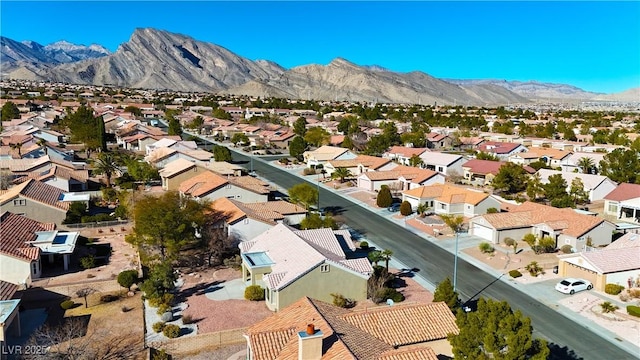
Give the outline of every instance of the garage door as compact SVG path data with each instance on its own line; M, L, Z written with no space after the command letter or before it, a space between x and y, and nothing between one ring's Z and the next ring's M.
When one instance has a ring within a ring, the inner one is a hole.
M474 223L470 232L474 235L489 241L493 242L493 229Z
M566 264L564 277L568 277L581 278L587 280L591 282L595 285L597 281L597 273L593 271L587 269L567 262Z

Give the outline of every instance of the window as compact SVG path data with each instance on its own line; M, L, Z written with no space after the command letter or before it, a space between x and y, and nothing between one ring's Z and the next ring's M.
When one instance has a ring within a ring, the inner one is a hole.
M616 203L610 203L608 208L608 212L613 213L617 213L618 209L618 204Z
M570 246L571 242L570 239L566 238L568 239L565 239L565 244L569 244Z
M231 189L231 184L227 184L226 187L227 189Z
M16 199L13 201L13 205L16 206L26 206L26 199Z
M249 223L249 219L247 218L244 219L244 224L248 224Z
M229 199L233 199L236 197L233 195L231 195L226 197Z
M444 209L442 210L446 209L446 204L442 203L440 205L441 209Z
M321 265L320 270L324 273L329 272L329 265L324 264L326 265Z
M35 274L33 275L37 274L37 264L36 262L32 262L32 274Z

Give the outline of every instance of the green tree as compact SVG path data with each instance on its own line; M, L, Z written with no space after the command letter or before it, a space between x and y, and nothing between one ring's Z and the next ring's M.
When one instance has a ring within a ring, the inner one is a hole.
M366 144L365 148L363 152L364 154L374 156L381 156L385 152L386 152L390 145L383 135L377 135L371 137Z
M632 144L631 149L627 150L619 148L605 155L600 163L600 174L605 176L614 181L620 183L629 183L640 184L640 162L640 149L638 149ZM639 143L638 138L633 144Z
M579 178L574 178L572 181L570 186L569 195L575 204L583 204L588 202L589 198L589 194L585 191L583 181Z
M289 150L290 156L294 157L299 160L302 160L302 156L304 152L306 149L307 145L303 137L297 136L295 137L294 137L289 145Z
M107 145L107 138L104 120L100 117L96 117L96 127L97 145L101 151L105 152L108 150Z
M384 261L385 263L385 268L388 273L389 270L389 262L391 259L392 254L393 256L393 251L389 249L385 249L380 253L381 261Z
M235 133L231 138L231 142L236 145L238 145L239 144L244 146L245 145L249 144L249 138L246 134L242 133Z
M1 121L9 121L13 119L19 119L20 117L20 112L17 106L17 105L10 101L8 101L2 106L1 113Z
M113 175L120 175L121 171L117 164L116 159L109 153L104 152L99 154L93 164L93 172L96 174L104 174L106 179L106 186L111 188L111 180Z
M83 143L88 150L102 148L102 135L98 133L102 131L103 127L98 124L98 120L103 122L103 120L94 116L94 112L92 108L82 105L74 112L69 111L65 118L64 122L71 132L71 140L75 142Z
M65 219L63 220L63 224L78 224L82 222L82 217L88 215L87 209L85 204L81 202L72 202L69 207L67 211Z
M408 201L404 201L401 203L400 210L401 215L406 216L411 215L412 211L413 213L411 204Z
M580 168L582 173L585 174L592 174L592 173L595 168L595 164L593 159L588 157L581 157L578 161L576 165Z
M182 126L179 120L172 116L170 116L168 120L168 129L167 131L168 135L178 135L178 136L182 135L183 129L182 131Z
M509 162L508 162L501 166L499 171L491 183L494 189L510 194L518 193L526 189L527 185L528 175L521 165Z
M499 360L518 359L543 360L547 358L550 352L544 340L533 338L532 334L533 330L530 319L522 315L520 311L513 311L507 302L501 302L480 298L478 302L478 311L467 313L459 309L456 316L456 323L459 329L459 335L449 334L449 340L452 346L453 354L456 359L495 359Z
M209 206L204 202L198 201L181 196L176 191L169 191L160 196L145 196L141 199L137 199L133 211L135 222L134 231L128 240L139 247L141 251L153 258L159 256L162 261L176 259L183 248L190 244L198 243L196 233L205 223L205 209Z
M160 178L159 173L157 168L147 162L135 160L131 160L126 162L129 175L136 181L141 181L146 183L153 180L159 180Z
M409 165L413 167L419 167L423 165L424 163L421 157L415 154L411 156L411 157L409 160Z
M189 128L191 129L195 129L200 130L204 124L204 118L201 116L196 116L188 125Z
M141 109L135 106L131 105L124 107L124 112L126 112L130 113L135 116L142 116L142 112Z
M480 152L476 154L476 159L480 160L499 161L499 158L495 155L491 153L481 152Z
M434 294L433 302L445 302L449 308L453 311L459 307L460 301L458 293L454 291L453 286L451 281L448 277L437 285Z
M527 184L526 191L527 197L528 195L529 200L534 201L538 201L539 197L544 196L544 188L541 182L540 176L537 172L535 175L530 178Z
M218 162L224 161L227 162L231 162L232 160L232 156L231 152L227 147L219 145L214 145L213 152L214 156L214 160Z
M305 135L307 131L307 122L305 118L304 117L300 117L294 122L293 127L293 132L297 135L304 138Z
M214 118L221 119L231 120L233 118L232 117L229 113L224 110L220 108L216 108L212 111L212 115Z
M288 191L290 201L294 203L303 205L307 210L311 206L317 204L318 198L318 192L316 188L305 182L294 185Z
M314 127L307 130L304 136L304 140L308 143L316 147L328 144L330 139L330 133L323 128L319 127Z
M568 197L567 190L567 184L565 180L561 174L555 174L548 177L548 182L542 186L544 187L545 193L546 198L550 201L554 200Z
M345 180L345 178L352 177L353 175L349 169L343 167L339 167L331 174L331 178L336 179L336 178L341 180L340 181L342 184Z
M354 144L352 138L351 139L350 135L345 135L345 137L342 143L341 142L341 147L352 150L353 148L354 150Z
M367 256L369 260L374 266L375 267L377 267L379 262L384 260L382 254L382 252L378 250L373 250L375 251L370 251L367 255Z
M150 299L157 299L163 297L163 295L168 293L174 289L177 278L172 265L170 261L161 261L163 262L156 263L151 266L148 278L140 285L140 289L144 292L146 297Z
M42 148L46 156L47 154L48 156L48 148L49 144L47 140L43 138L37 138L36 144Z
M458 233L462 231L464 224L464 217L460 216L452 215L446 215L442 214L444 215L440 215L441 218L445 223L454 233Z
M380 189L377 196L376 201L377 206L383 208L387 208L392 205L393 199L389 187L385 185L383 185Z
M138 271L136 270L125 270L121 272L120 272L117 277L117 281L119 285L127 289L129 289L133 284L137 283L138 279Z
M323 218L318 212L312 212L307 215L300 223L300 229L309 229L330 228L336 230L338 226L335 220L331 214L326 214Z

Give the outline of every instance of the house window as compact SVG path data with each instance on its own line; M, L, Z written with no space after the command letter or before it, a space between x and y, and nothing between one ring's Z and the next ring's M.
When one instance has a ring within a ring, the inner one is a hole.
M249 219L247 218L244 219L244 224L248 224L249 223Z
M446 204L442 203L440 205L441 209L444 209L442 210L446 209Z
M438 167L438 172L444 172L444 168L442 167Z
M36 262L32 262L32 274L35 275L37 274L37 264Z
M320 270L324 273L329 272L329 265L324 264L326 265L321 265Z
M231 184L227 184L226 187L227 189L231 189Z
M16 199L13 201L13 205L16 206L26 206L26 199Z
M229 199L233 199L236 197L233 195L231 195L226 197Z
M570 239L566 238L568 239L565 239L565 244L571 244L571 243Z
M618 209L618 204L616 203L610 203L608 209L609 212L612 213L617 213Z

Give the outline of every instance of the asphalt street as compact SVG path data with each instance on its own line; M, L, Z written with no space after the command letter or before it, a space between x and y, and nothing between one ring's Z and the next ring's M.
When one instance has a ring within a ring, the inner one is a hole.
M525 315L531 318L535 336L546 339L550 343L552 350L551 359L640 359L640 353L631 353L620 347L615 345L616 339L606 339L612 334L598 334L586 325L574 321L560 312L542 303L531 296L525 291L520 291L512 285L482 270L459 257L458 262L458 290L463 301L468 301L482 297L508 301L514 310L520 310ZM340 215L350 226L382 248L392 250L396 259L408 266L419 269L417 275L434 284L448 277L453 278L454 255L390 220L374 214L368 210L328 190L320 187L320 207L335 206L344 210ZM260 176L283 188L287 189L305 180L271 165L267 162L275 158L253 157L253 169ZM232 149L235 162L245 162L249 166L249 157Z

